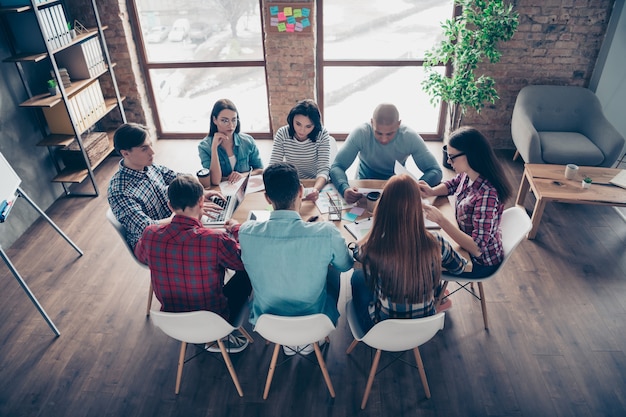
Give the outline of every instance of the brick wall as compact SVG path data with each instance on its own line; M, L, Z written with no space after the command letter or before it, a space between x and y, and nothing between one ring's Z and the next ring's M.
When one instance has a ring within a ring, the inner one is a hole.
M526 0L516 0L514 6L520 15L518 31L510 41L501 45L502 57L500 63L481 66L484 72L494 77L500 100L493 105L486 106L480 114L468 113L464 121L466 125L473 125L482 131L496 148L514 149L510 131L510 122L516 97L522 87L535 84L570 85L588 87L591 76L604 38L614 0L549 0L541 2Z
M125 99L123 103L127 121L147 124L154 131L153 115L147 100L146 84L139 63L138 55L134 41L125 0L104 0L96 2L102 25L106 26L105 36L111 60L115 64L114 72L120 93ZM68 14L75 17L87 28L95 27L96 23L92 13L89 0L67 0ZM110 97L114 96L113 88L108 77L101 77L101 82L105 96ZM111 119L105 118L102 123L117 126L121 122L115 119L115 112L111 112Z
M496 148L513 148L510 132L510 122L513 106L518 92L523 86L531 84L543 84L574 85L587 87L604 37L614 0L514 0L513 4L520 15L519 29L511 41L501 45L502 59L498 64L483 65L482 69L495 78L500 100L488 106L479 115L469 111L465 119L465 124L472 124L484 132ZM286 115L295 102L304 98L315 98L315 55L316 39L314 33L283 35L276 33L265 33L265 42L272 131L285 124ZM138 64L124 0L99 0L98 5L103 23L109 25L106 35L113 61L117 63L115 70L122 95L127 97L125 104L128 120L150 124L152 116L147 103L144 83ZM86 0L70 0L71 5L84 4Z
M316 38L314 33L315 23L312 18L312 29L301 33L287 33L275 31L266 31L264 39L267 77L269 97L269 105L271 117L270 126L273 135L280 126L286 125L286 117L290 110L297 101L308 98L316 100L315 91L316 80L315 61ZM264 27L269 26L266 12L263 16ZM315 8L314 3L306 3L307 7ZM267 8L265 0L262 7ZM313 9L313 16L317 15Z

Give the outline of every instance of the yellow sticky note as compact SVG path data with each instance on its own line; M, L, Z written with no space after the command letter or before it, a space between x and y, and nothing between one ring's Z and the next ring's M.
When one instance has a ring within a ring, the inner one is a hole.
M284 10L284 14L285 16L289 16L293 15L293 11L292 7L285 7Z

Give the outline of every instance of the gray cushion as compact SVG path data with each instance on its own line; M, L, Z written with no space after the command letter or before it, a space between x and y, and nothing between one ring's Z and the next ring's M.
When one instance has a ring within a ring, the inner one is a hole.
M558 164L562 165L571 163L583 166L596 166L601 164L604 160L604 156L601 150L591 141L585 136L579 133L573 132L542 132L538 132L540 138L542 159L549 164Z

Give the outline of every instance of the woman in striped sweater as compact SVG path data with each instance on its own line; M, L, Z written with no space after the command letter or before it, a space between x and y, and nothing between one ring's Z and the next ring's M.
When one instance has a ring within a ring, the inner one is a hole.
M314 100L306 99L297 103L290 111L287 118L288 124L278 129L275 136L270 160L270 164L286 161L295 165L298 171L299 178L316 180L313 188L308 188L304 199L314 201L319 197L319 193L329 179L330 157L330 137L327 131L322 125L320 111Z

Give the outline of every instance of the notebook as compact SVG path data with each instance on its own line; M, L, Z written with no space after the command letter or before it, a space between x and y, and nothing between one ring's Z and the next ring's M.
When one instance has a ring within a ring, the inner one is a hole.
M217 213L214 218L206 215L202 215L202 222L205 227L212 228L222 228L227 220L231 219L234 212L244 199L249 181L251 175L247 175L238 188L235 193L226 196L226 200L221 200L213 201L224 208L221 212Z

